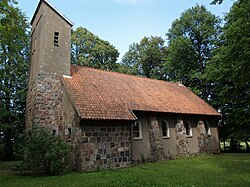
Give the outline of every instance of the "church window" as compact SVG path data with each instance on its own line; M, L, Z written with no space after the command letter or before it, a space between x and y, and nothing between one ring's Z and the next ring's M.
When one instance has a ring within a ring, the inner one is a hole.
M141 127L141 123L138 121L134 123L136 124L133 125L133 138L136 139L141 139L142 138Z
M207 135L210 136L211 136L211 132L210 127L208 122L206 121L205 123L205 127Z
M186 122L185 123L186 134L188 137L192 137L192 130L191 123L188 121Z
M168 122L164 121L162 121L162 137L165 138L169 138L170 137L169 126Z

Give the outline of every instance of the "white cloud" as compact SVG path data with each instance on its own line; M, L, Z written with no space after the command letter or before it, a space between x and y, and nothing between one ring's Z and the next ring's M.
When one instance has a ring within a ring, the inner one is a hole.
M147 3L151 3L155 1L156 0L111 0L113 1L120 4L138 4Z

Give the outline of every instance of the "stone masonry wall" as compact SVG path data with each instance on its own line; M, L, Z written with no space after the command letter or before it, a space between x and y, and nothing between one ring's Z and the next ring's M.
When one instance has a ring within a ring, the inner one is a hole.
M104 169L125 167L129 166L131 161L131 136L129 124L109 124L104 122L104 124L97 124L83 125L78 129L74 129L75 133L73 142L75 150L74 157L75 161L75 169L83 171L92 171L100 169Z
M161 136L158 122L157 117L153 116L150 116L149 121L149 132L150 150L153 161L157 161L162 160L165 158L165 154L163 145L162 144L162 138Z
M198 123L197 128L198 136L197 134L198 143L199 153L208 153L210 152L210 148L208 140L208 134L207 134L204 122L201 119Z
M190 149L188 143L186 132L186 130L184 126L183 121L182 119L177 119L176 130L175 128L176 132L176 139L177 151L177 155L175 156L179 157L188 156L190 155Z
M60 76L54 76L42 74L39 74L35 80L34 83L29 85L30 86L27 101L26 123L26 127L31 127L32 125L36 125L45 127L49 127L50 129L55 130L58 135L58 130L60 130L62 126L63 109L62 104L63 96L62 85Z

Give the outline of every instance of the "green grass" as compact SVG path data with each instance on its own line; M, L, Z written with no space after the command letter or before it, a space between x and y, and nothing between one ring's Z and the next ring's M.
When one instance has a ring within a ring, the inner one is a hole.
M44 187L64 187L68 186L72 187L83 186L124 186L128 187L139 186L170 186L202 187L207 186L211 187L215 186L250 187L250 154L237 153L239 154L204 155L197 157L167 161L156 163L151 163L123 169L88 173L72 173L62 176L40 177L23 176L6 173L0 173L0 183L1 187L16 187L14 186L23 187L29 186ZM0 169L6 165L0 162Z

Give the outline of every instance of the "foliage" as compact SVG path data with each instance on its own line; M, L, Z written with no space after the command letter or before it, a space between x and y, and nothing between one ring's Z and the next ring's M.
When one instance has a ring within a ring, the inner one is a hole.
M165 41L160 37L154 36L156 37L153 36L149 37L145 37L139 42L141 43L133 43L133 44L129 46L129 50L124 56L122 60L122 64L129 70L127 73L144 76L146 77L160 79L164 79L165 77L163 66L163 63L166 57L167 53L167 48L165 45Z
M4 174L0 175L0 181L1 185L6 187L25 186L58 186L62 187L67 186L111 186L132 186L167 186L171 187L178 186L202 186L206 187L215 186L219 186L236 187L234 186L246 187L250 186L250 159L249 154L222 154L220 155L213 155L207 156L207 155L185 159L180 159L155 163L145 164L129 168L118 170L96 172L94 173L73 173L62 176L42 177L26 177L8 174Z
M24 128L24 119L26 95L27 73L28 62L29 52L28 46L29 42L29 35L27 31L29 27L24 14L19 9L14 6L18 3L14 0L2 0L0 3L0 74L0 99L1 97L0 105L1 109L0 114L0 146L2 149L0 155L0 159L9 160L14 159L14 154L15 144L18 140L18 134L20 134Z
M224 1L222 0L214 0L210 3L213 4L220 4Z
M112 45L108 42L101 39L97 36L92 33L85 28L80 27L73 31L71 38L72 45L71 50L71 63L76 65L80 65L92 67L102 69L109 70L113 70L117 68L117 64L116 62L119 55L119 53L117 49Z
M219 107L223 115L221 126L222 137L225 139L230 136L239 139L250 139L250 68L249 64L250 54L250 15L249 17L250 4L250 0L237 0L232 7L225 19L226 23L223 29L222 41L212 60L212 62L207 69L206 76L212 81L214 81L213 95L214 95L213 105Z
M47 175L56 174L60 173L66 169L68 163L71 150L71 146L67 143L59 136L52 135L52 134L47 128L37 127L33 127L32 129L28 129L25 135L22 150L23 158L22 162L18 169L23 173L42 173Z
M182 13L181 17L173 22L172 25L167 34L168 39L169 43L169 52L166 64L166 68L169 74L169 79L173 81L181 81L185 86L189 87L204 99L208 99L210 90L209 89L209 84L206 80L204 76L204 72L206 68L208 62L212 55L213 50L217 47L218 38L220 33L220 26L221 20L215 16L211 13L203 6L196 5L195 7L189 9Z

